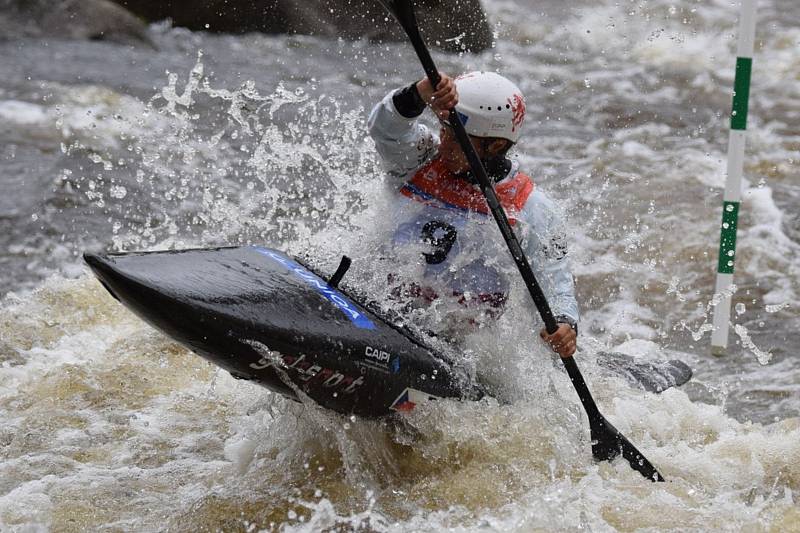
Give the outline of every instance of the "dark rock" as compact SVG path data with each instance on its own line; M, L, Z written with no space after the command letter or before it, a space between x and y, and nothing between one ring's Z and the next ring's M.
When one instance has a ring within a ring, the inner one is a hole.
M398 25L376 0L113 0L149 22L170 19L174 25L196 30L237 33L257 31L267 33L293 33L352 39L368 38L373 41L404 41L405 37ZM479 0L423 0L417 2L417 14L422 32L429 44L445 50L479 52L491 46L492 36L486 17Z
M110 0L0 0L0 39L11 39L23 37L43 37L90 39L101 39L124 43L143 43L152 44L147 35L146 23Z

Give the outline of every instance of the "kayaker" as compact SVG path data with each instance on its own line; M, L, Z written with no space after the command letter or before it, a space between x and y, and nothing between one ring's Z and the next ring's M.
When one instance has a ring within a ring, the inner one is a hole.
M556 204L520 170L518 161L508 158L508 152L518 140L525 115L525 104L521 90L507 78L491 72L471 72L453 79L443 74L435 90L426 78L391 92L373 108L368 121L369 130L385 168L404 199L398 203L399 218L392 244L395 249L418 250L416 257L422 269L421 278L412 280L391 276L393 297L415 307L434 307L445 301L458 302L441 313L450 318L453 307L469 311L467 322L479 327L493 321L503 312L509 291L509 276L514 272L512 259L502 245L485 200L472 174L467 160L447 122L449 110L457 104L459 116L490 178L556 317L559 327L551 336L543 328L539 334L563 358L575 353L579 314L567 252L566 233ZM440 124L439 136L419 120L427 105L436 114Z

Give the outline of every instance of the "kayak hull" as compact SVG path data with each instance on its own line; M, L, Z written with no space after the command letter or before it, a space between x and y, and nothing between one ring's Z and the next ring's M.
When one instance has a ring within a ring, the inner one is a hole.
M172 251L142 252L103 255L85 254L84 259L107 290L142 319L196 353L241 379L251 380L291 399L309 398L321 406L341 413L375 417L411 409L420 402L438 398L478 399L482 394L462 369L404 331L393 326L300 263L278 250L255 246Z

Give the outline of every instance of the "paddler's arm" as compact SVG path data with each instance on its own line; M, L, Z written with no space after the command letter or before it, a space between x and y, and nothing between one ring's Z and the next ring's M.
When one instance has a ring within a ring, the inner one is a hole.
M539 335L562 357L571 357L577 348L577 337L579 314L575 291L574 281L569 260L563 220L555 204L541 191L535 190L522 210L523 220L530 224L529 235L524 241L525 252L531 260L534 273L542 288L549 302L559 327L553 334L548 334L543 328Z
M438 137L426 126L417 122L428 102L436 113L442 113L445 105L454 106L457 99L452 79L443 74L438 91L432 91L429 82L425 79L389 93L373 108L368 120L369 132L375 143L385 169L392 176L406 178L434 156L439 143Z

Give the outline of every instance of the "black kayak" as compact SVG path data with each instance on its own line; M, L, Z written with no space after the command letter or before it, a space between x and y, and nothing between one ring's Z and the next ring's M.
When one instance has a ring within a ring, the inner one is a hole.
M323 407L342 413L374 417L412 409L416 404L436 398L477 399L483 396L482 389L471 381L466 371L404 329L395 327L336 287L343 268L329 282L296 260L279 251L259 246L245 246L177 251L137 252L105 255L85 254L84 258L102 284L117 299L143 319L203 357L231 373L236 378L250 380L295 400L306 396Z

